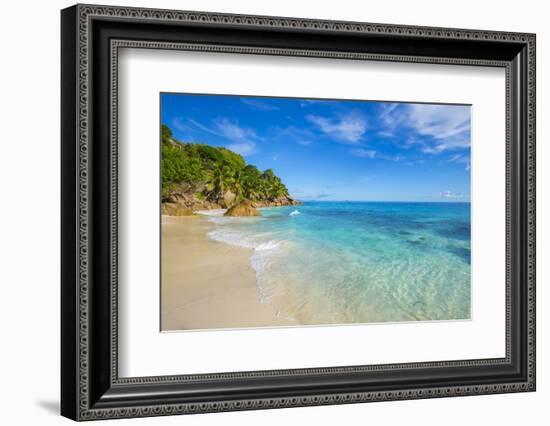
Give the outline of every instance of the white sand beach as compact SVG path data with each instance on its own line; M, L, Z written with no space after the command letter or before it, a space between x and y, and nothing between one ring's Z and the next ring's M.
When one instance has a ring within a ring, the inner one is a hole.
M205 217L195 216L180 217L170 216L162 216L162 230L161 327L163 331L223 328L262 327L296 325L293 321L286 318L279 318L275 306L260 302L260 295L254 270L250 266L251 249L240 248L209 239L207 234L214 226Z

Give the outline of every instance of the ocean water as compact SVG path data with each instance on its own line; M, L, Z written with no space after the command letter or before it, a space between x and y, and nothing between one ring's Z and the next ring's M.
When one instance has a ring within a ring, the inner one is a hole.
M293 318L303 324L329 324L466 319L470 318L471 293L470 288L471 261L470 248L470 203L346 202L307 202L303 205L261 209L261 218L232 218L219 216L214 211L208 219L216 225L209 235L210 239L255 250L250 260L256 274L262 302L275 304L281 317Z

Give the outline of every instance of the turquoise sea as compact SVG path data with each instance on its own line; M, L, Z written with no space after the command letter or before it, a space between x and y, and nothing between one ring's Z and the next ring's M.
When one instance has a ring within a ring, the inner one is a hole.
M293 318L304 324L326 324L469 319L471 302L470 203L378 202L307 202L303 205L261 209L261 218L229 218L213 214L208 218L216 227L208 234L211 239L230 244L254 249L250 264L255 270L262 303L275 303L280 316Z

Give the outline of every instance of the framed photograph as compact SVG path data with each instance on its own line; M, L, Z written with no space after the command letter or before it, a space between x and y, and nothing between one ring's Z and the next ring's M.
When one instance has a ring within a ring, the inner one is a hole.
M535 391L535 35L502 32L115 7L76 5L61 11L62 43L62 371L61 412L73 420L86 420L515 392Z

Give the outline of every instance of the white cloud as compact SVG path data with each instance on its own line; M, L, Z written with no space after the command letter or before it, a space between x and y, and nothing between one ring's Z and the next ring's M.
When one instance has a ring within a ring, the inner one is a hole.
M388 160L395 161L400 161L404 159L406 157L399 155L395 155L393 156L382 156L381 158Z
M256 152L256 148L255 144L251 143L246 143L242 142L244 143L236 143L227 145L227 148L232 151L243 156L247 156L252 154Z
M448 159L448 162L460 163L465 164L465 171L469 171L471 167L471 163L470 156L468 155L459 154L455 154Z
M190 124L184 120L180 118L174 118L172 122L172 126L178 131L183 133L188 132L192 129L192 126L188 125Z
M438 154L447 150L470 148L470 107L462 105L418 104L383 104L379 116L387 128L392 131L399 127L411 129L419 136L423 137L420 141L419 137L409 137L407 144L418 143L422 145L421 151L430 154Z
M446 148L442 145L437 145L433 146L425 145L427 146L422 146L420 149L421 152L427 154L438 154L445 150L443 149Z
M192 119L188 119L188 122L197 128L203 131L220 137L226 140L228 143L225 147L237 153L245 156L253 154L256 150L256 144L260 139L254 130L240 126L237 121L233 121L226 118L219 118L213 121L213 125L209 127Z
M252 98L240 98L241 102L246 105L254 109L262 111L269 111L280 110L277 106L261 100Z
M257 138L255 131L251 129L244 128L238 125L238 123L225 118L215 120L215 124L222 135L227 138L232 140L241 141L250 141Z
M372 159L376 157L377 153L375 150L369 150L361 148L357 148L350 151L353 156L364 158L368 158Z
M390 131L395 129L399 123L401 116L392 113L396 110L395 109L401 104L397 103L381 103L380 106L381 110L380 117L384 123L386 128Z
M395 136L393 132L391 131L378 131L377 134L377 136L384 138L392 138Z
M286 127L273 127L268 130L268 140L278 140L293 141L301 145L306 146L310 146L314 141L316 137L313 132L308 129L290 125Z
M256 141L258 138L254 130L246 128L240 127L237 122L233 122L227 119L223 118L215 121L215 125L223 137L232 142L227 147L227 148L242 155L250 155L256 151Z
M380 153L375 150L370 150L361 148L357 148L350 151L351 154L357 157L373 159L376 158L391 161L401 161L404 157L400 155L388 155Z
M196 121L192 119L188 119L189 124L190 123L197 128L205 132L209 133L219 136L221 135L216 131L215 130Z
M464 194L460 192L453 192L449 190L447 190L439 193L439 196L443 198L463 198L464 196Z
M329 137L341 142L351 144L358 144L367 130L367 125L365 119L359 114L350 113L346 115L342 116L337 119L323 117L315 115L310 115L306 116L307 120L314 124L325 134Z
M470 108L465 106L441 105L412 104L408 106L408 122L420 135L433 137L435 144L433 149L436 153L451 149L469 148L470 144Z

